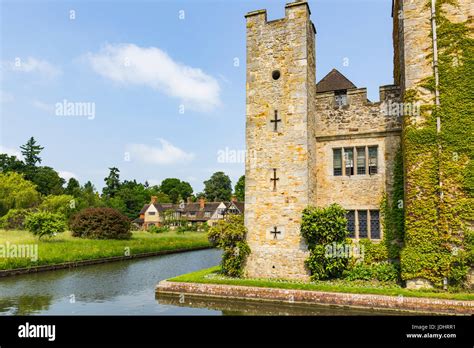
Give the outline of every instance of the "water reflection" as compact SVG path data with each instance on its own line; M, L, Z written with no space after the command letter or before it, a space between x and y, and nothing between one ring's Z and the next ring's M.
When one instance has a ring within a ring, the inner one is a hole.
M219 299L202 296L188 295L183 296L171 294L165 294L161 293L156 295L158 303L166 305L171 305L192 308L206 308L221 311L223 315L251 315L304 316L314 315L323 316L333 316L337 315L341 316L358 315L408 315L398 311L383 310L361 309L337 306L314 305L290 303L275 303L251 300L225 299Z
M143 259L132 260L89 266L66 270L59 270L4 278L0 278L0 315L43 314L61 315L94 314L106 314L117 315L132 314L136 315L157 314L177 314L181 315L206 314L220 314L220 312L206 309L190 309L173 306L156 304L154 290L157 283L162 280L182 274L217 265L220 259L220 252L216 250L203 250L192 252L168 255Z

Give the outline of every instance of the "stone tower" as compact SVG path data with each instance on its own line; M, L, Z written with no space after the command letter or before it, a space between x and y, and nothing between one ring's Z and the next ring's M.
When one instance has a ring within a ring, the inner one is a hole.
M310 19L310 10L306 1L296 1L286 5L284 18L268 22L265 9L247 13L246 137L247 151L246 173L245 224L248 230L247 240L252 251L246 263L246 276L258 278L281 278L306 280L310 276L303 263L309 254L300 233L301 213L304 208L313 201L312 194L315 180L312 176L312 157L309 133L309 115L313 115L315 95L315 28Z

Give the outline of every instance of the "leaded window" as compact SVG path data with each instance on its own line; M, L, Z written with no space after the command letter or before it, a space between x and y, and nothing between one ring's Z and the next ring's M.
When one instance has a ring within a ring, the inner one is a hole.
M367 238L368 236L368 232L367 215L367 211L365 210L359 210L358 213L359 236L359 238Z
M344 148L344 154L345 170L345 174L349 176L354 175L354 165L353 148Z
M358 147L356 148L357 156L357 174L360 175L365 175L366 173L366 151L365 147Z
M370 238L373 239L380 239L380 215L378 210L371 210L370 213Z
M349 210L346 215L347 223L347 228L349 232L349 238L355 238L355 211L353 210Z
M372 147L368 147L369 159L369 173L370 175L375 174L377 174L378 170L378 158L377 160L378 154L378 150L377 146L370 146Z
M333 175L336 176L341 176L342 174L342 149L333 149Z

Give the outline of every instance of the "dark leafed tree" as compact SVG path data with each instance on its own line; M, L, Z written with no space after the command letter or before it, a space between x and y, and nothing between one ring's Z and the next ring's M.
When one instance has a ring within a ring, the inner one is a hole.
M0 154L0 172L6 172L13 171L18 173L22 173L23 172L25 168L25 164L21 161L15 156L10 156L7 154L4 153Z
M205 196L208 201L228 201L231 199L232 191L232 186L230 178L223 172L217 172L212 175L210 179L204 182L205 187L204 192Z
M106 185L103 189L103 195L110 198L114 197L118 190L120 186L119 169L115 167L109 168L110 171L108 176L104 179Z
M41 163L41 159L39 155L44 148L39 145L36 144L36 140L32 136L27 142L25 145L20 146L21 152L24 157L25 164L29 167L34 167L37 163Z
M63 185L65 184L65 180L59 176L59 175L53 168L45 166L41 166L39 167L35 167L34 171L29 171L25 178L31 181L37 185L37 189L41 194L46 195L58 195L63 194L64 190Z
M243 202L245 198L245 175L242 175L237 182L234 188L234 193L238 201L239 201Z
M79 183L77 179L73 178L70 178L67 184L65 191L65 193L73 196L76 197L80 196L81 192L81 188Z
M182 181L176 178L168 178L163 180L160 186L160 191L165 194L168 195L173 203L177 203L181 199L185 200L192 195L193 191L191 185L187 182Z

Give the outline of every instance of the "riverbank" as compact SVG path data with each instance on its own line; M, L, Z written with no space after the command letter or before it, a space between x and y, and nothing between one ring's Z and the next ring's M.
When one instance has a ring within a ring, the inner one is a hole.
M367 308L414 311L449 314L474 314L474 293L453 293L405 289L394 285L382 285L378 287L355 282L351 283L343 283L319 282L309 283L254 279L237 279L225 277L218 274L219 267L212 268L203 270L169 279L159 283L156 289L157 294L187 294L191 296L203 296L232 299L242 299L258 301L270 301L284 303L296 303L321 304Z
M153 256L175 251L195 250L210 247L206 234L201 232L187 232L183 233L169 232L154 234L142 231L133 232L131 240L96 240L73 238L70 232L64 232L50 239L39 240L26 231L0 230L0 245L6 255L0 258L0 275L10 275L12 270L29 269L43 270L72 267L103 262L107 262L139 257ZM19 254L22 249L25 255Z

